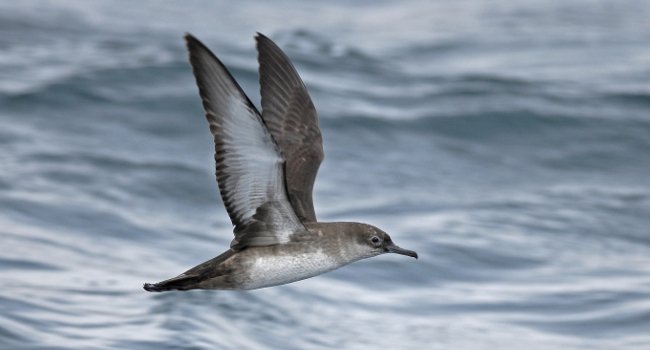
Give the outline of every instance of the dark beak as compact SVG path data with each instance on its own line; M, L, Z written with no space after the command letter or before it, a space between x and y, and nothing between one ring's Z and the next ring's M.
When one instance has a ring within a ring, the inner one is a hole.
M409 256L418 259L418 254L414 251L409 250L401 248L398 246L392 243L388 244L385 248L387 252L399 254Z

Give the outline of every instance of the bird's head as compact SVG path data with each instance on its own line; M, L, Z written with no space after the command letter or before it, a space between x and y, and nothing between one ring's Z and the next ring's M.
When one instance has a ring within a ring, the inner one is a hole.
M363 251L367 252L367 257L388 253L394 253L408 256L418 259L418 254L414 251L401 248L395 244L387 233L380 229L374 226L365 224L358 224L361 226L356 229L356 242Z

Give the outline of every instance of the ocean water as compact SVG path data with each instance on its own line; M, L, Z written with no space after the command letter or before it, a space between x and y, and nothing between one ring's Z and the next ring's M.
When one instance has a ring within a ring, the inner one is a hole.
M276 2L38 1L0 2L0 349L599 349L650 349L650 4L646 1L446 1ZM361 261L331 273L289 285L247 292L199 291L153 294L141 290L142 283L166 279L224 251L232 238L230 223L218 194L214 176L213 146L183 46L182 33L192 32L219 55L252 99L259 102L254 32L264 32L285 49L305 81L320 114L326 156L315 185L315 208L321 221L353 220L371 223L388 231L399 245L419 252L419 261L392 254Z

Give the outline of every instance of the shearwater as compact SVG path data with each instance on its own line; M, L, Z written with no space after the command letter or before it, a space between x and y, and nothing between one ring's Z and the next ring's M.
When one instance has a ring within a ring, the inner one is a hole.
M322 140L316 110L304 84L286 54L270 39L259 33L256 37L260 76L262 113L260 114L223 64L206 46L190 34L185 35L189 58L215 145L216 175L220 193L234 228L235 237L227 251L173 278L157 283L144 283L144 289L153 292L198 289L255 289L285 284L312 277L338 268L358 260L386 253L397 253L417 258L417 252L397 247L387 233L371 225L353 222L317 222L312 199L312 191L317 171L323 158Z

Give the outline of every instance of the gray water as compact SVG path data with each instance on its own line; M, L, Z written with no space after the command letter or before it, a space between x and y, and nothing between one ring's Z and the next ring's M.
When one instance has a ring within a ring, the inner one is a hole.
M650 4L646 1L474 1L455 1L267 2L3 1L0 6L0 349L295 349L322 348L359 349L650 349ZM372 223L390 233L397 244L419 252L420 260L390 254L356 263L328 274L289 285L248 292L200 291L153 294L141 290L142 283L166 279L224 251L232 238L230 223L219 197L214 177L213 147L183 46L182 33L193 32L219 55L254 101L259 101L254 32L269 34L290 55L305 81L320 114L326 156L315 186L316 211L322 221L352 220Z

